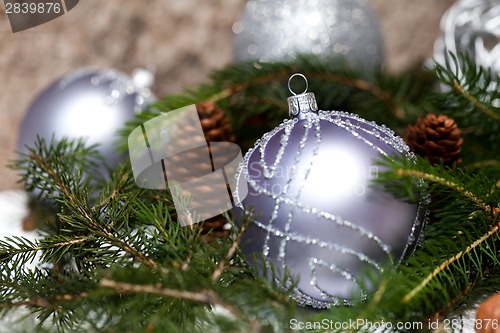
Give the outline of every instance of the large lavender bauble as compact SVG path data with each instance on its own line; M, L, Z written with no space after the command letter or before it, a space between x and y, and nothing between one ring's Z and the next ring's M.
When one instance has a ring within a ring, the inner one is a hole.
M411 157L407 145L389 129L367 121L349 113L320 111L319 114L311 112L302 120L294 119L287 120L256 143L255 147L246 154L238 175L238 183L247 182L249 193L237 211L238 216L249 215L253 220L242 241L243 250L254 265L261 267L260 258L270 263L282 274L284 267L288 268L293 276L300 277L294 296L299 303L316 307L327 307L348 301L357 294L363 295L358 279L363 268L368 267L379 271L389 262L397 263L414 248L423 225L424 211L423 205L409 204L395 198L372 184L372 179L377 176L379 168L374 162L384 155L399 154Z
M114 168L125 157L118 153L115 145L118 138L118 130L124 126L126 122L134 119L136 113L141 111L145 104L153 99L148 85L152 84L146 71L138 71L135 77L135 81L119 71L111 69L82 69L69 74L53 83L34 99L21 125L18 146L20 152L27 152L26 146L34 147L37 135L50 142L52 138L59 140L65 137L71 139L84 138L88 145L98 144L98 149L105 159L109 167Z

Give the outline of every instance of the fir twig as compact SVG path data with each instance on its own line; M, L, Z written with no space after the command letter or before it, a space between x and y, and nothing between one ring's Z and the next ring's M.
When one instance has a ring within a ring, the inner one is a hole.
M380 100L386 103L390 107L393 114L396 118L400 118L404 115L404 111L396 104L394 100L394 96L387 91L381 88L366 80L359 78L355 78L344 75L333 73L314 73L306 72L307 76L309 76L313 79L320 79L340 83L340 84L355 88L361 91L364 91L369 93Z
M483 167L493 166L500 167L500 161L498 160L482 160L477 162L469 164L468 167L473 170L476 169L485 168Z
M42 308L57 308L60 303L69 302L86 298L90 295L88 292L82 292L78 294L70 294L58 295L54 296L50 299L41 297L34 297L30 299L12 303L0 303L0 307L5 308L23 307Z
M212 277L212 281L217 281L220 277L224 270L225 270L227 262L233 257L239 246L243 235L246 232L248 225L251 222L247 219L242 225L239 232L236 237L228 251L225 257L220 261L218 266L216 270L213 272Z
M488 117L497 122L500 122L500 113L496 112L492 109L486 104L479 101L479 99L474 96L470 93L460 84L459 80L454 80L450 83L455 92L463 96L467 100L472 103L473 106L482 112Z
M457 296L453 298L442 308L437 311L431 316L430 317L431 320L435 320L447 315L447 314L455 308L457 304L458 303L462 302L464 298L471 294L471 293L474 289L481 279L483 277L478 277L473 280L473 281L469 283L463 291ZM489 269L484 272L485 275L488 274Z
M284 80L294 72L290 69L287 70L266 75L249 80L243 83L234 84L211 96L207 97L207 101L213 102L217 102L221 100L226 99L249 88L254 86L261 85L269 84L269 82L281 81Z
M421 171L413 170L398 169L394 171L398 176L403 177L414 177L419 178L451 188L451 189L460 193L475 203L475 204L488 213L492 213L492 207L476 196L472 192L467 190L461 185L433 174L427 173Z
M148 285L142 285L120 282L104 278L99 283L99 285L105 288L109 288L119 293L132 294L140 294L142 293L184 300L191 301L208 305L218 305L228 310L238 318L247 318L237 307L223 300L212 290L206 289L195 292L172 289L164 288L160 286ZM251 328L251 332L261 332L259 323L252 320L247 320Z
M179 290L164 288L160 286L148 285L140 285L115 281L104 277L99 283L100 286L112 289L119 293L145 293L154 295L174 298L197 302L200 303L212 305L224 305L225 303L211 290L202 290L198 292L183 291Z
M403 111L395 104L393 96L388 92L374 85L368 81L357 77L349 77L349 76L336 73L329 73L306 70L302 73L311 80L318 79L333 82L367 92L371 94L382 101L386 102L392 109L394 116L401 117ZM243 83L234 84L215 94L207 98L208 101L215 102L226 99L251 87L259 85L267 85L271 82L277 82L286 80L295 72L299 70L300 66L295 66L283 71L274 73L270 75L261 76Z
M472 156L463 156L475 162L487 159L497 159L498 143L498 135L500 127L500 110L496 104L500 96L498 88L499 77L489 70L476 65L468 55L462 55L460 61L456 55L451 55L445 66L436 65L435 73L442 83L450 88L436 95L436 99L442 106L442 110L457 121L460 127L464 129L463 133L465 142L478 140L478 144L472 145L477 151L468 153ZM464 152L469 152L466 144ZM490 141L489 145L483 144Z
M476 248L484 242L492 237L497 235L499 228L499 224L493 226L489 232L485 234L480 238L475 241L464 250L458 253L452 257L448 259L435 268L432 273L425 277L420 284L403 297L403 303L408 303L431 281L439 274L446 269L452 264L463 257L466 254L470 252Z

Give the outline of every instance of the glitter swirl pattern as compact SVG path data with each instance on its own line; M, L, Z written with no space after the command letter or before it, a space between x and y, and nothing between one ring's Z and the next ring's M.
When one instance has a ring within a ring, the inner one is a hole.
M369 268L379 273L389 264L396 265L413 250L419 238L426 216L425 203L427 199L424 195L419 205L413 205L399 201L381 189L369 185L376 174L364 173L365 168L375 168L373 162L377 157L400 153L408 158L414 158L405 142L390 129L365 120L354 114L333 111L308 112L302 120L294 119L286 120L272 131L264 135L246 155L237 175L238 184L247 183L249 191L248 196L239 207L239 216L249 215L253 221L243 239L243 249L252 264L259 268L259 258L276 269L278 281L286 269L300 279L294 293L294 298L299 304L322 308L349 303L352 297L366 297L368 291L362 289L363 282L360 278L362 269ZM367 186L361 191L356 191L359 185ZM415 185L423 188L423 182Z

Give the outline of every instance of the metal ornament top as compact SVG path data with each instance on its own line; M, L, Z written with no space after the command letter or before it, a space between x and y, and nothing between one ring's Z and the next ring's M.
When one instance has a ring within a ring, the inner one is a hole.
M310 112L318 113L318 108L316 100L314 93L307 92L308 87L308 83L307 79L304 75L299 73L296 73L289 77L288 84L288 90L294 95L287 98L289 109L289 113L290 117L298 118L299 120L304 119L306 115ZM303 92L299 94L295 93L291 88L290 84L292 79L297 76L301 77L304 79L306 86Z

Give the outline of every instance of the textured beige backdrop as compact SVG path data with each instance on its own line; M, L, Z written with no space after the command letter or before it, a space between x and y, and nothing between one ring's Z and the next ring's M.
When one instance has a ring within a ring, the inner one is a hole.
M16 174L4 166L14 157L19 125L30 102L41 90L57 78L75 69L86 66L113 67L128 73L139 67L152 67L156 69L157 81L156 92L158 96L179 92L183 89L205 81L210 71L230 63L232 59L232 24L239 17L246 0L81 0L79 5L67 14L44 25L15 34L11 32L3 6L0 1L0 190L16 188ZM439 22L441 15L455 0L368 0L380 18L381 29L385 40L386 67L392 71L398 71L421 61L432 54L433 43L439 32Z

